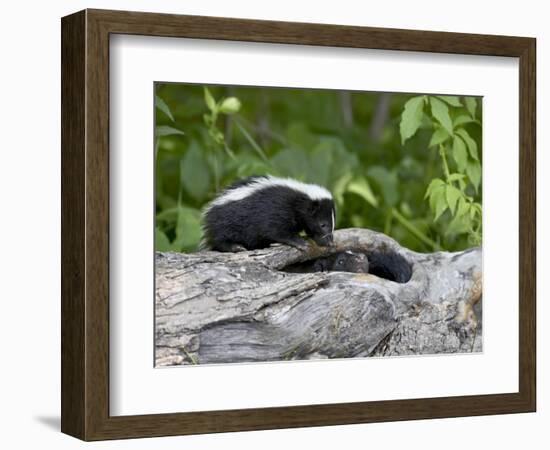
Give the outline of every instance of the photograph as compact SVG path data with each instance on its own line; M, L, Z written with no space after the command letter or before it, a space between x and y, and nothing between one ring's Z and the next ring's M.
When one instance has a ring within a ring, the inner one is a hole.
M257 431L368 424L370 432L410 420L423 427L427 419L478 420L486 436L488 415L495 424L507 419L532 421L537 407L537 251L537 39L513 13L510 27L500 29L489 14L466 14L447 27L426 11L409 11L399 20L391 7L386 20L361 22L350 6L348 23L330 14L317 23L309 8L302 16L268 18L248 11L240 16L234 6L204 15L88 8L62 15L61 30L60 71L61 117L49 129L61 143L61 167L40 171L60 178L61 306L49 322L61 325L55 355L61 401L60 430L83 441L162 437L222 433L253 435ZM20 163L9 172L21 179ZM437 446L448 434L433 436ZM59 83L54 69L46 72Z
M154 226L155 260L155 367L425 355L478 353L483 351L482 314L482 97L431 93L409 93L154 82L154 95L155 221Z

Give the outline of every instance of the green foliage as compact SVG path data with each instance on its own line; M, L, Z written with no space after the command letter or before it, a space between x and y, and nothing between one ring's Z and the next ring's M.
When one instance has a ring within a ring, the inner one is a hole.
M407 101L405 104L400 125L401 140L404 145L406 140L413 136L421 125L423 114L423 110L425 101L425 97L414 97Z
M481 124L476 120L477 100L473 97L466 97L462 103L459 97L438 96L429 98L430 109L423 109L423 119L434 130L429 146L437 149L440 157L444 178L433 178L428 185L425 195L436 222L440 219L446 222L445 236L453 236L466 234L470 243L476 245L481 244L482 224L482 215L480 187L481 177L481 164L477 142L465 128L466 124ZM401 122L410 120L405 104ZM417 96L408 101L426 102L426 96ZM448 159L449 153L452 157L451 166ZM448 211L447 217L443 216Z
M224 187L240 177L265 174L289 177L326 186L333 193L337 207L337 228L364 227L385 232L407 247L420 251L464 249L481 240L481 104L474 98L467 97L389 94L390 106L386 113L379 106L380 93L348 93L352 105L345 106L340 92L320 90L157 84L155 100L156 116L156 214L155 245L158 250L196 251L201 237L200 210ZM374 122L383 124L375 131Z

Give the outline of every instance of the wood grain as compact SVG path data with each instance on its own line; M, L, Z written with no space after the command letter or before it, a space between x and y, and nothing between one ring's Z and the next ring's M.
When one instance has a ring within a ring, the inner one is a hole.
M86 276L84 243L85 227L85 179L84 175L85 147L85 12L80 12L62 19L62 127L61 132L62 154L61 164L62 178L61 188L62 198L61 210L62 254L61 262L62 268L61 342L62 362L61 372L62 394L62 404L61 431L83 437L86 429L83 412L85 408L85 326L86 318L84 313L85 301L85 282Z
M535 260L536 231L535 226L535 40L531 38L311 24L97 10L87 10L62 18L62 403L62 431L85 440L172 435L388 421L534 411L536 403ZM520 205L520 314L519 393L286 407L114 417L109 415L109 79L109 33L289 44L496 56L519 57L520 65Z
M474 309L481 314L482 252L480 246L461 252L417 253L401 246L385 234L366 229L350 228L335 230L333 247L322 248L312 244L305 252L286 246L234 253L200 252L190 254L157 252L155 267L155 365L207 364L312 359L478 352L482 351L482 330ZM349 250L366 255L374 261L376 255L399 255L403 265L412 271L407 282L394 282L369 273L356 273L332 271L288 272L283 269L305 261Z

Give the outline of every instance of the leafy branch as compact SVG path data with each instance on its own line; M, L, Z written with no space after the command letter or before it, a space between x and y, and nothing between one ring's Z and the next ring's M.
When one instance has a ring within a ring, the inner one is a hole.
M414 136L424 122L433 130L429 147L437 148L442 167L443 178L433 178L426 189L425 197L434 216L434 221L438 221L447 210L450 216L450 220L446 229L446 234L456 234L467 233L471 242L476 245L481 244L482 210L479 195L481 180L481 163L479 156L478 144L466 130L465 125L471 123L480 124L476 117L477 107L477 100L473 97L460 98L456 96L428 96L424 95L411 98L406 103L401 117L400 130L402 144ZM453 166L452 168L448 157L452 158Z

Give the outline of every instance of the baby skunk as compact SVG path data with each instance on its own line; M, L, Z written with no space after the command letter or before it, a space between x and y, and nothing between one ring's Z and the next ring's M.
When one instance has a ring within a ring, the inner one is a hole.
M273 243L282 243L301 249L305 249L306 241L298 235L302 230L319 245L326 246L332 243L335 220L335 207L331 193L321 186L303 183L296 180L279 178L271 176L253 176L236 182L227 188L211 202L206 207L203 214L203 229L204 235L202 247L224 252L232 252L264 248Z
M370 273L379 277L400 283L406 283L412 278L412 268L405 258L397 253L389 251L382 251L380 252L372 252L366 253L370 263L369 271Z
M321 258L316 259L313 265L313 270L318 272L325 271L334 271L358 273L369 273L369 262L367 257L364 253L359 253L347 250L343 252L338 253Z
M321 272L332 271L358 273L369 273L369 261L367 257L364 253L355 252L348 250L323 257L287 266L284 270L288 272L297 273Z
M367 273L392 281L400 283L406 283L411 279L412 273L412 268L405 258L396 252L388 251L370 251L365 254L361 252L347 250L345 251L303 262L293 264L284 268L284 271L294 273L304 273L333 271L359 273Z

